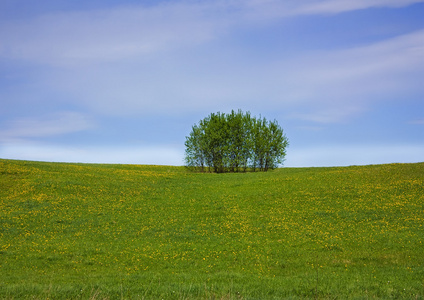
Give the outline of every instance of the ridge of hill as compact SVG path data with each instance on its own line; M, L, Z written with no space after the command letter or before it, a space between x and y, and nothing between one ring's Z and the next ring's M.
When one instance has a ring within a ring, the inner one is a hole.
M424 163L315 168L283 168L263 173L190 173L183 167L136 165L113 165L58 163L0 160L0 299L160 299L202 299L361 298L380 298L423 299L424 292Z

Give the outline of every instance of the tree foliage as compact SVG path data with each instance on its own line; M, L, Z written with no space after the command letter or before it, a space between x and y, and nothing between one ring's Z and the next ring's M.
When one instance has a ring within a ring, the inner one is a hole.
M185 153L185 158L186 166L203 171L213 171L218 173L227 172L244 172L249 169L254 170L265 171L276 168L283 163L286 152L288 141L277 121L269 121L264 118L258 118L251 116L250 112L244 113L240 110L236 112L233 110L230 114L220 113L212 113L197 124L193 125L192 130L186 138L185 144L186 148Z

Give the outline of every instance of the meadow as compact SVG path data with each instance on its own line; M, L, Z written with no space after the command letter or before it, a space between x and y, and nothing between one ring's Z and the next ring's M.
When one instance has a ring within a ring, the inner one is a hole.
M183 167L135 165L74 164L0 160L0 299L310 299L424 299L424 163L320 168L282 168L267 172L214 174L189 172Z

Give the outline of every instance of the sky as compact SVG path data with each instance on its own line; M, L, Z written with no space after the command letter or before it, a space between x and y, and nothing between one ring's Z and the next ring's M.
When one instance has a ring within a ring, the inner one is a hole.
M66 162L178 165L184 165L184 142L193 125L214 112L249 111L252 115L278 121L290 143L284 167L311 167L424 162L424 0L176 0L170 1L136 0L0 0L0 158L9 159Z

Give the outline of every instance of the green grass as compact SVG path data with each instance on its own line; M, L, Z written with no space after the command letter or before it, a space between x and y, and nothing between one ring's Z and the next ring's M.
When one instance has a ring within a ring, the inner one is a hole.
M0 299L279 299L283 298L356 299L424 299L424 163L324 168L284 168L265 173L214 174L208 173L189 173L182 167L152 166L69 164L0 160Z

